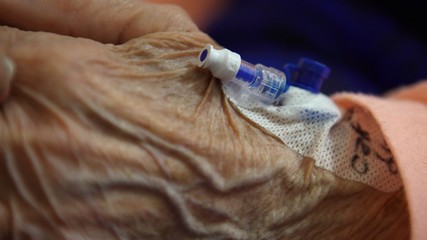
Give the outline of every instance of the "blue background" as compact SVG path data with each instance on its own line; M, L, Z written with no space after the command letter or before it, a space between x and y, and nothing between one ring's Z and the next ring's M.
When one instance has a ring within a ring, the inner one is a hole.
M285 63L291 62L296 63L300 57L309 57L328 65L332 70L329 78L323 85L322 92L330 94L339 91L347 91L380 94L390 89L409 84L427 77L427 57L425 21L426 8L421 1L389 1L385 2L324 0L318 1L301 0L291 1L269 0L234 0L231 7L221 15L207 31L217 42L225 47L242 55L243 59L253 63L260 63L282 69Z

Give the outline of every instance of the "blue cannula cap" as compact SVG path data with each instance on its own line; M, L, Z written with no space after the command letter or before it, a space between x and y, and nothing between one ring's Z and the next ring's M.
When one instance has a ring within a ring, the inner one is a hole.
M324 80L329 77L330 70L327 66L316 61L306 58L301 58L299 61L297 66L290 64L285 66L285 70L292 72L291 84L298 87L305 89L314 93L319 93Z

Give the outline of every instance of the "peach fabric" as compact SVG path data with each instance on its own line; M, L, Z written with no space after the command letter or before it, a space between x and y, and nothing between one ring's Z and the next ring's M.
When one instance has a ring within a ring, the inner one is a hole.
M426 239L427 233L427 208L426 204L427 200L427 81L423 81L413 86L404 88L391 93L385 98L381 98L359 94L340 93L333 96L333 100L340 106L345 108L360 107L371 113L378 123L389 146L393 154L402 178L409 207L411 223L411 233L412 239L419 240Z

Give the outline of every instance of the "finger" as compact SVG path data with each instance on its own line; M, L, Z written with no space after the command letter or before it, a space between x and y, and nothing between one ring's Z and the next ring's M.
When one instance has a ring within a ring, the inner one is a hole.
M0 51L13 60L14 65L13 88L13 92L10 92L10 98L15 99L23 86L37 92L42 92L46 95L53 96L59 95L64 92L55 90L62 89L58 86L70 83L67 79L75 78L75 76L81 74L82 67L94 62L102 62L104 58L110 59L106 54L110 54L111 51L102 44L97 42L85 39L75 39L61 35L43 32L28 32L13 28L0 26ZM52 91L53 87L57 89Z
M18 0L0 0L0 24L4 24L25 30L40 31L45 31L79 37L83 37L106 43L122 43L136 37L155 32L168 31L195 31L197 28L188 15L183 10L176 6L155 4L137 0L124 0L120 1L110 0L94 0L90 1L84 0L34 0L30 1Z
M14 75L15 69L14 65L11 59L10 59L5 55L0 53L0 102L4 100L7 96L8 95L12 80Z

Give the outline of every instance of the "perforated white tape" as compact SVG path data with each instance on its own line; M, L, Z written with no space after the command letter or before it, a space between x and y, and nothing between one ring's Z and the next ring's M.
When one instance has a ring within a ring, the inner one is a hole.
M398 190L402 185L401 179L399 175L391 153L375 121L366 120L366 116L361 114L359 109L351 109L344 113L326 96L322 94L315 94L299 88L291 87L285 95L281 106L271 106L248 103L244 98L238 98L232 87L225 84L223 90L228 99L234 103L242 114L280 138L287 146L304 156L314 158L316 166L330 171L343 178L364 183L382 191L389 192Z

